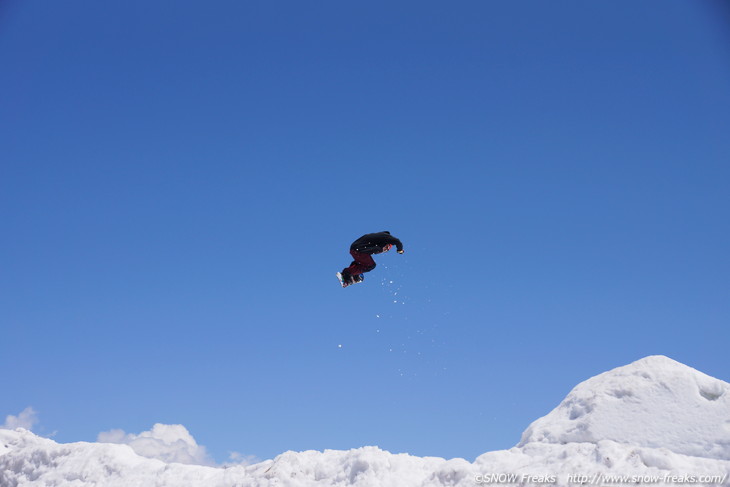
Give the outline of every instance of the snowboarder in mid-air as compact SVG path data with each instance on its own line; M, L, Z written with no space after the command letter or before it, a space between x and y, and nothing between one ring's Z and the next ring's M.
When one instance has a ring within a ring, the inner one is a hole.
M403 246L400 240L390 235L388 231L366 234L356 240L351 244L350 253L354 260L349 266L336 274L343 287L364 281L363 274L374 269L376 265L372 255L389 251L395 244L398 254L404 254Z

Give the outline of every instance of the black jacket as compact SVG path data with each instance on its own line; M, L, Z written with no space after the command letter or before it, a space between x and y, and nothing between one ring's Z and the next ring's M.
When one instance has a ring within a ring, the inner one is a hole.
M391 244L396 246L397 251L403 251L403 246L400 240L390 235L389 231L382 231L384 232L373 233L364 235L351 244L350 250L367 254L378 254L383 252L383 247L388 244Z

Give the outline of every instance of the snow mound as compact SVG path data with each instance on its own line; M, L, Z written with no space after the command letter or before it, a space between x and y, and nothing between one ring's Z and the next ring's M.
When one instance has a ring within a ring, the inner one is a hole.
M596 485L647 484L665 486L681 483L711 486L730 485L730 464L728 452L728 384L664 357L650 357L600 375L579 384L553 412L531 424L519 445L509 450L484 453L472 463L462 459L423 458L366 447L345 451L323 451L288 452L258 464L219 467L178 463L205 457L192 437L182 425L157 425L150 431L136 436L113 430L99 437L117 443L82 443L60 444L22 429L0 429L0 487L94 487L275 487L468 487L491 484L572 486L586 484Z
M665 448L680 454L717 459L730 460L730 384L712 377L664 356L650 356L628 365L611 370L589 379L575 387L554 411L532 423L524 433L518 446L523 447L532 443L550 443L562 445L573 443L596 443L602 440L611 440L618 443L655 448Z

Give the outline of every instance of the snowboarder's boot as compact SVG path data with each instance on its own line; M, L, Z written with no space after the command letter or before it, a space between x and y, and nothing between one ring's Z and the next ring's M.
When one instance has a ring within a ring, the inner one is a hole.
M343 283L346 285L350 285L355 283L353 276L348 272L346 271L341 272Z

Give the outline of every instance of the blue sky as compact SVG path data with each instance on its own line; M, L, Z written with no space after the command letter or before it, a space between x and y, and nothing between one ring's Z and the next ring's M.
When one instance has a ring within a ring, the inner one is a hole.
M138 433L158 422L183 425L221 462L231 450L268 459L286 450L345 449L374 444L394 452L472 459L483 452L514 446L529 423L550 411L580 380L651 354L663 354L728 381L730 238L730 17L720 2L662 0L638 2L264 2L131 1L3 2L0 6L0 221L0 367L3 371L0 417L33 406L41 419L36 431L62 441L94 440L99 432L115 428ZM341 290L333 274L349 263L348 244L362 234L387 229L404 242L406 254L382 254L364 284Z

